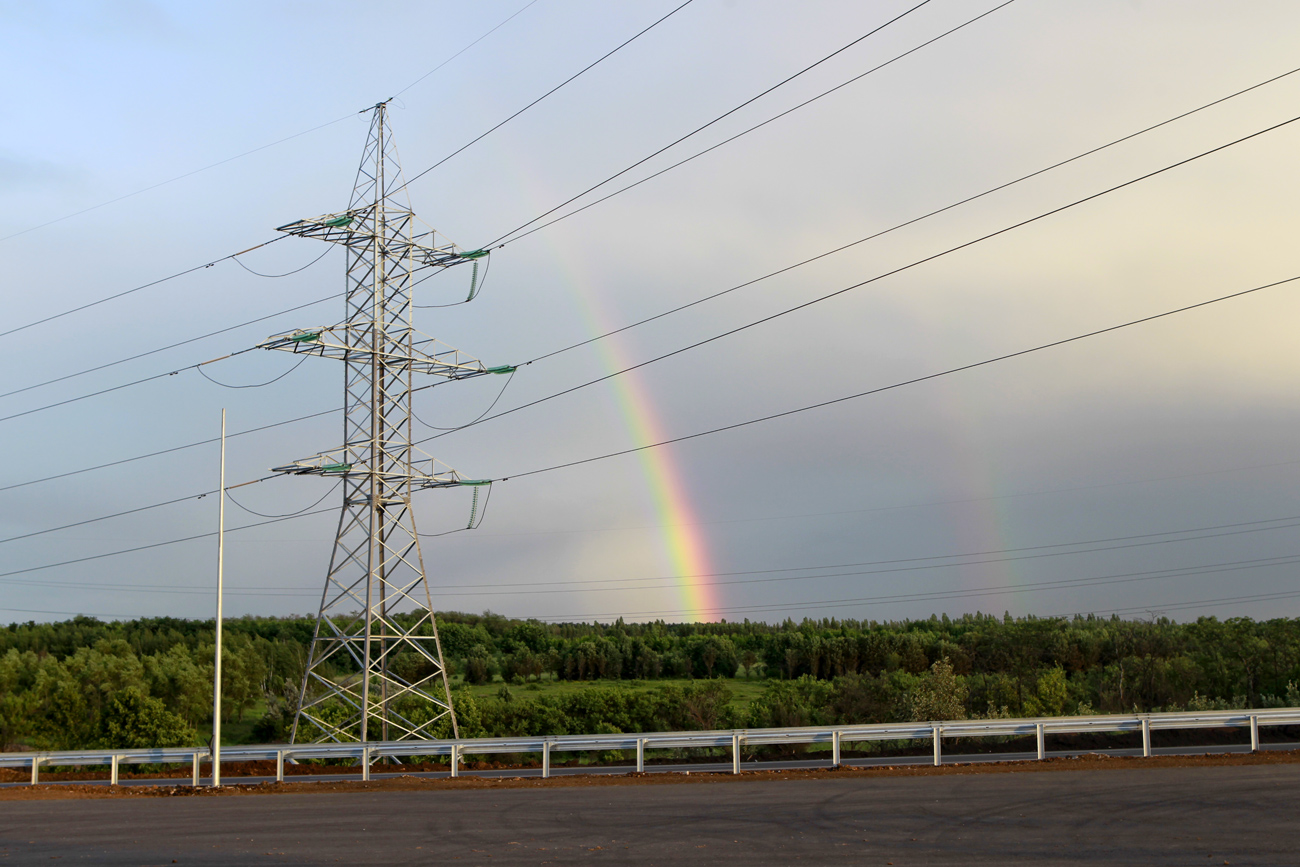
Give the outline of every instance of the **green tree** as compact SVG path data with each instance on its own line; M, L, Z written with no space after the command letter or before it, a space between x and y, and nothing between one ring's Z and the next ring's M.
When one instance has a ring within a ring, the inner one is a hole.
M969 692L963 677L956 675L948 658L944 657L934 663L907 697L911 718L916 721L956 720L966 718L966 700Z
M103 748L149 748L193 745L197 740L195 730L180 716L167 710L163 702L133 689L128 689L116 694L109 699L100 720L100 731L95 746Z

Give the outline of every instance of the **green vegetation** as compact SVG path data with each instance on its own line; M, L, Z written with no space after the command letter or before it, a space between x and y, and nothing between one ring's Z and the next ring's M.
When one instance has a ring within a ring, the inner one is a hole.
M887 721L1300 705L1300 620L1201 619L1186 624L1089 618L1051 619L972 616L888 623L827 620L793 623L625 624L546 624L495 615L439 614L441 640L451 668L462 736L492 736L803 725ZM211 722L212 622L163 619L108 623L79 618L57 624L14 624L0 629L0 744L46 749L204 743ZM232 742L283 740L290 724L314 623L305 619L246 618L228 622L223 682L226 737ZM419 663L397 656L394 667Z

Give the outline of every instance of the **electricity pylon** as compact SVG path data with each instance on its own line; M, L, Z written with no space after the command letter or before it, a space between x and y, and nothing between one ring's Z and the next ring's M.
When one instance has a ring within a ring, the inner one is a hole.
M346 316L340 325L296 330L267 339L260 347L342 360L344 367L344 436L341 448L273 469L278 473L339 477L343 490L343 505L293 727L292 742L430 738L438 721L450 716L453 733L458 735L448 677L441 650L411 500L413 490L486 483L468 479L418 450L413 444L412 381L416 372L449 380L512 371L509 367L493 368L416 332L412 325L413 276L482 258L484 251L462 251L417 220L405 195L405 184L387 122L386 104L375 105L367 142L347 211L292 222L278 231L344 245L346 253Z

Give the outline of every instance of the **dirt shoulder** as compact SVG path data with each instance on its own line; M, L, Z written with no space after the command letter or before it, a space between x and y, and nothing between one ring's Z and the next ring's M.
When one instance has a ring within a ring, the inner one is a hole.
M162 785L111 786L70 783L0 788L0 800L58 800L108 798L212 797L285 794L315 794L370 791L433 791L437 790L670 785L722 785L737 782L955 775L1025 773L1090 770L1130 770L1170 768L1300 764L1300 751L1269 751L1260 753L1214 754L1195 756L1118 757L1097 754L1032 761L986 762L935 766L923 765L899 765L862 768L756 771L746 771L736 776L725 772L683 773L569 774L543 779L536 777L483 778L470 776L455 779L402 776L373 780L234 784L216 788Z

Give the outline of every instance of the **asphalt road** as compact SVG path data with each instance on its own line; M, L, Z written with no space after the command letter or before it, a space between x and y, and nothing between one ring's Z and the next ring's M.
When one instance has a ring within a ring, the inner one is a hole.
M786 761L741 762L742 771L831 768L829 757ZM1153 755L1195 755L1251 752L1248 745L1217 745L1153 748ZM1036 759L1036 753L1030 752L1007 753L943 754L944 763L1019 761ZM646 769L650 773L661 772L724 773L730 771L730 763L647 764ZM932 763L932 755L845 759L843 764L862 767ZM634 768L626 765L567 767L554 766L551 770L552 776L591 774L623 774ZM483 771L462 771L462 776L478 776L492 778L541 776L541 769L502 769ZM1108 749L1048 752L1048 756L1059 757L1089 754L1120 756L1141 756L1141 748ZM359 779L359 771L341 774L298 776L288 775L286 779L293 782L332 782ZM120 780L121 785L190 785L191 777L158 779ZM228 774L222 781L227 784L253 784L275 780L273 776L232 776ZM1261 743L1261 750L1300 750L1300 742ZM432 778L447 777L449 772L420 772L409 775ZM382 763L372 767L372 779L380 779L389 775L384 773ZM109 784L105 779L96 781L65 781L69 784L85 785ZM6 783L0 787L22 786L26 783ZM56 779L44 779L46 784L60 784ZM203 777L202 784L209 785L209 778ZM129 766L123 766L124 772L130 770Z
M312 794L268 796L4 802L0 809L0 864L29 864L77 861L102 865L389 864L569 864L574 863L787 865L794 862L896 865L1031 863L1049 865L1293 865L1300 862L1300 774L1289 764L1279 765L804 780L749 778L696 784Z

